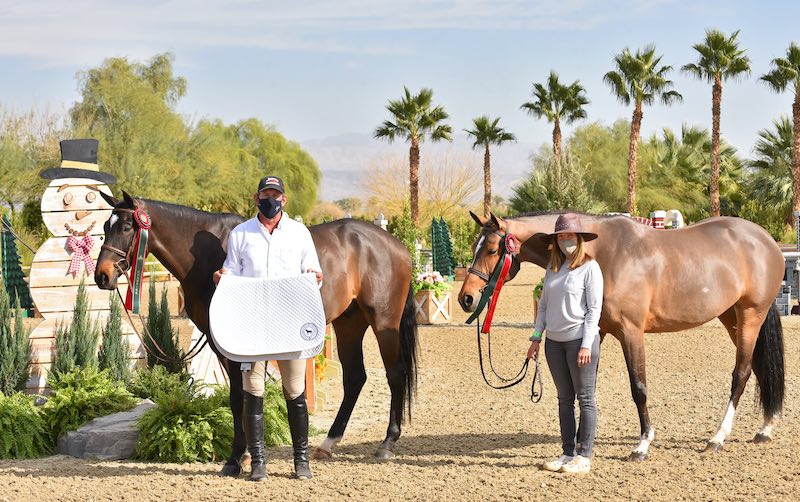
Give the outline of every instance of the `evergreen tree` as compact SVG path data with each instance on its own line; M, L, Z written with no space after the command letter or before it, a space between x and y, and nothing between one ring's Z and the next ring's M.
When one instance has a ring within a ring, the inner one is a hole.
M110 313L102 334L102 343L98 357L100 369L109 369L112 377L116 380L124 382L128 382L131 376L130 365L130 345L126 338L122 333L121 314L121 304L116 294L112 293L110 296Z
M8 297L15 299L13 305L19 305L27 310L33 307L28 286L24 278L24 274L21 267L20 257L17 250L15 238L10 231L11 227L11 223L6 214L2 215L2 232L0 232L0 261L2 261L2 276Z
M21 309L18 305L14 312L14 328L11 327L11 319L12 315L11 302L4 288L0 288L0 393L8 395L20 390L24 390L28 376L28 369L30 362L30 346L29 333L24 328Z
M157 299L155 282L151 275L149 288L148 315L145 326L151 336L145 336L145 343L147 347L147 366L163 365L170 373L180 373L184 371L184 364L178 361L182 355L178 345L178 338L177 333L171 323L170 314L168 305L166 285L162 288L160 306Z
M97 351L99 336L99 329L97 321L90 318L89 303L84 281L81 280L74 305L72 320L68 327L62 321L56 329L56 344L51 371L57 377L72 370L75 366L85 368L98 366Z

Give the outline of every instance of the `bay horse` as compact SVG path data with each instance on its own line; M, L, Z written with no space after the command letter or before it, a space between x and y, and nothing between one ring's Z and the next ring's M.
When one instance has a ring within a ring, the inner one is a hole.
M638 445L628 458L631 462L645 460L655 433L648 415L644 333L675 332L699 326L718 317L737 348L728 405L716 434L707 443L704 452L718 452L731 431L736 408L752 371L759 384L764 423L752 442L768 442L782 410L784 395L784 352L781 320L774 304L784 273L784 261L780 248L763 228L745 219L726 217L710 218L681 229L657 230L625 216L601 216L581 215L584 229L599 235L598 239L584 243L588 253L598 261L604 277L604 298L599 332L612 334L621 343L628 371L632 395L638 411L641 433ZM551 232L559 213L534 213L503 219L491 214L485 219L470 213L482 229L473 247L472 273L467 275L457 299L465 311L474 311L485 281L479 274L490 274L498 262L501 237L509 232L522 243L518 259L546 268L549 260L548 243L542 238Z
M327 437L314 453L314 459L330 458L335 445L341 440L361 390L367 378L363 360L362 343L367 327L371 326L376 336L391 392L391 401L387 434L374 456L383 459L393 457L393 447L400 436L405 408L410 413L412 396L416 385L417 359L417 329L411 284L412 264L408 251L395 237L372 224L350 219L316 225L310 228L325 278L321 290L326 319L335 329L338 354L343 370L344 397ZM228 233L245 219L237 215L211 213L168 203L132 197L123 191L123 200L100 193L113 208L112 215L104 226L104 243L96 265L95 282L102 289L115 290L119 274L118 266L123 260L130 264L136 224L131 211L141 209L150 215L149 250L179 281L184 291L187 314L198 329L207 335L209 344L225 366L230 379L230 398L234 422L234 435L231 455L223 469L223 475L238 475L241 460L246 448L242 422L243 389L240 363L225 359L217 350L209 334L209 307L215 288L211 275L221 267L226 257Z

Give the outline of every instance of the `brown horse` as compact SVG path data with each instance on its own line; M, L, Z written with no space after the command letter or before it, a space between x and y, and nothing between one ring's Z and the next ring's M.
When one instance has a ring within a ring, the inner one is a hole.
M719 429L706 446L707 453L719 451L731 429L736 408L752 370L757 378L764 415L763 427L754 438L755 443L768 441L782 409L784 390L783 338L780 318L774 303L784 272L784 261L779 247L763 228L744 219L723 217L711 218L679 230L656 230L625 216L583 216L582 222L587 231L599 234L599 238L586 244L588 252L598 261L604 275L604 299L600 325L601 333L610 333L620 341L627 365L633 398L638 408L641 430L640 443L630 456L629 460L644 460L654 435L648 416L644 333L681 331L701 325L717 317L723 324L737 348L729 402ZM472 268L477 272L468 275L457 298L465 311L474 311L481 290L487 283L477 274L491 272L498 262L498 247L502 234L511 233L522 243L519 259L547 267L549 252L542 235L552 232L558 213L524 215L503 220L492 215L485 219L471 215L482 228L474 248Z
M374 225L354 220L339 220L310 228L325 277L321 291L327 321L332 323L335 329L338 353L343 369L344 398L326 439L315 453L315 458L327 458L342 437L361 390L367 378L363 362L362 341L368 325L372 327L378 342L391 392L389 423L385 439L376 452L378 458L389 458L400 434L406 405L410 411L412 394L415 388L417 333L411 279L412 267L409 253L397 239ZM145 211L152 221L149 237L149 250L179 280L185 294L186 309L190 318L203 333L209 333L209 305L215 289L211 275L221 267L226 256L228 233L244 219L235 215L210 213L167 203L130 197L125 192L123 201L101 194L114 208L111 218L105 223L104 245L97 262L95 281L100 288L115 290L119 274L118 265L125 268L132 262L131 250L136 226L131 211L137 208ZM222 472L227 475L238 475L245 444L241 418L243 395L240 365L217 354L226 366L231 382L230 396L235 428L232 453ZM208 338L214 352L213 340Z

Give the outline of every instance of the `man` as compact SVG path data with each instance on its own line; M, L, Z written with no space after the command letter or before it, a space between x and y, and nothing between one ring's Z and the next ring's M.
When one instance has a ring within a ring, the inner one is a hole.
M275 176L267 176L260 180L254 199L258 211L257 215L234 228L229 235L227 257L222 268L214 274L214 282L218 283L222 273L248 277L277 278L297 276L304 272L316 272L317 283L321 283L323 276L311 234L304 225L284 215L283 208L287 201L283 181ZM308 413L305 392L305 377L306 359L278 361L282 384L288 410L288 419L292 438L294 454L295 478L304 480L311 479L312 473L309 466L308 447ZM263 400L266 372L266 362L243 364L243 388L244 392L243 425L248 449L251 455L251 469L250 480L261 481L267 478L263 436Z

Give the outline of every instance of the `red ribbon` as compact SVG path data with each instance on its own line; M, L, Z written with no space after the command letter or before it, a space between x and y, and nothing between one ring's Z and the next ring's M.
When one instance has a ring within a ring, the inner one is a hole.
M70 235L67 241L67 245L72 254L72 258L67 272L75 277L80 270L80 264L82 260L85 266L85 271L87 275L93 274L95 270L95 263L91 256L90 252L94 245L94 241L91 235L85 235L80 241L75 235Z
M507 234L505 238L506 251L504 255L502 267L494 291L493 291L489 306L484 323L481 328L481 333L485 334L490 332L494 312L505 280L510 269L513 257L512 254L516 249L516 240L511 234Z

